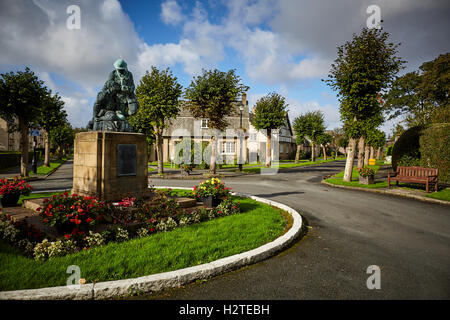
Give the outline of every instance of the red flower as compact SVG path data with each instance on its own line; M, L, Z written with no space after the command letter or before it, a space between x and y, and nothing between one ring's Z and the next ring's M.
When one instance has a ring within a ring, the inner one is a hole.
M70 234L66 234L65 237L66 239L70 239L71 237L71 235Z
M38 212L42 210L41 206L40 208L39 206L36 210L37 212L38 210Z
M93 219L89 217L86 219L87 224L88 222L89 224L92 220L93 222Z

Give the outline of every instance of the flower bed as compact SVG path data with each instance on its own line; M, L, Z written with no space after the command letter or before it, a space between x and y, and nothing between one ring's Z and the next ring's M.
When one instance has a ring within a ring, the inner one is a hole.
M42 222L58 230L61 236L56 238L52 238L39 233L39 237L33 241L23 236L28 228L33 228L25 223L18 224L13 223L8 215L0 214L0 238L22 250L24 254L38 260L44 260L73 253L114 242L120 242L135 238L142 238L157 232L169 231L179 227L219 217L239 213L239 206L230 197L226 197L218 207L210 209L204 208L191 210L180 208L176 200L169 198L163 190L153 191L154 196L151 201L137 200L133 198L125 198L116 203L105 203L93 197L86 197L73 194L64 193L45 200L43 207L39 209ZM29 242L19 242L25 239Z

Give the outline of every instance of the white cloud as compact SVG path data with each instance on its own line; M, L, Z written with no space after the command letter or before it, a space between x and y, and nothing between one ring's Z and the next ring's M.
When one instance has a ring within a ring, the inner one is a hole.
M185 17L182 12L182 10L177 1L171 0L167 1L166 1L161 4L161 17L164 23L171 25L177 25L182 22L185 18Z

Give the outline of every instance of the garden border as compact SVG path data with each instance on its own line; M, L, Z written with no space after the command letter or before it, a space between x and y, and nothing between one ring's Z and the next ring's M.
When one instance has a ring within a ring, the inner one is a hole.
M0 291L0 300L50 300L73 299L81 300L96 299L105 299L135 295L156 292L169 288L174 288L202 279L206 279L259 262L275 255L290 246L300 235L302 227L302 217L297 211L290 207L281 203L258 197L241 193L234 192L233 195L252 199L259 202L274 206L287 212L293 217L293 223L290 229L283 235L270 242L252 250L200 265L162 273L135 278L86 284L82 285L65 286L9 291ZM166 188L192 190L192 188L174 187L154 187L157 188Z

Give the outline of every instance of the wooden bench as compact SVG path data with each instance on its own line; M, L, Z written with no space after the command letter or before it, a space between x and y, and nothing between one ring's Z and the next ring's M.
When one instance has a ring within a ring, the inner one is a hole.
M396 172L388 172L388 188L390 188L390 181L396 181L397 187L399 182L403 182L424 183L426 186L426 192L429 192L429 183L433 184L436 192L438 188L438 169L433 168L413 167L408 167L398 166Z

